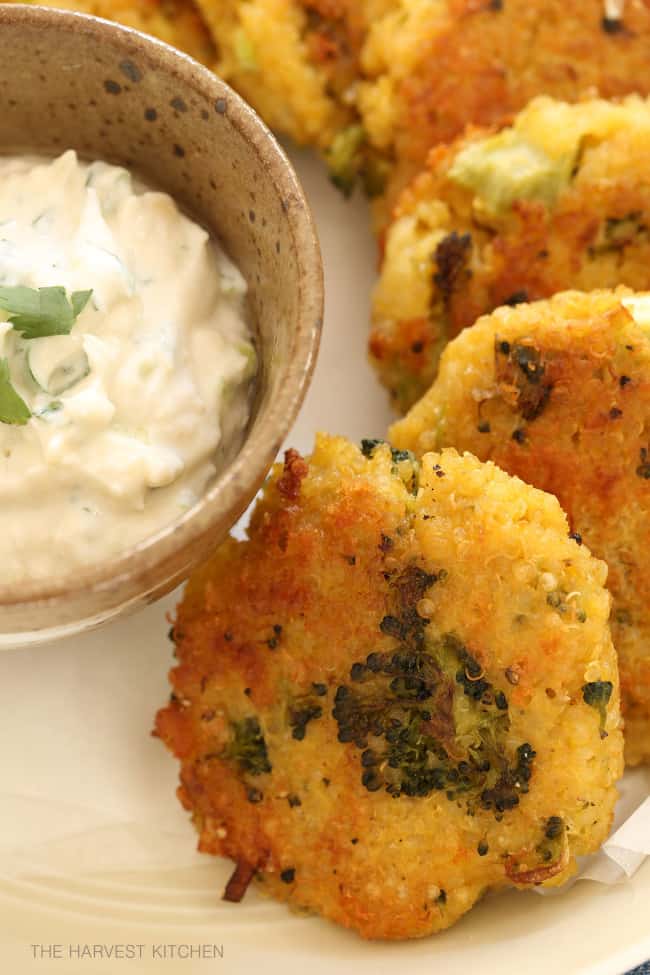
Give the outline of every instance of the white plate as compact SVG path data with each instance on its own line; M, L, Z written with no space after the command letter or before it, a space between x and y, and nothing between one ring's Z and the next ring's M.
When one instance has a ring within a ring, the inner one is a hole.
M158 742L148 737L155 711L167 696L166 672L172 661L165 617L176 601L171 598L97 633L42 648L0 654L0 739L2 746L0 793L0 973L48 972L118 975L122 972L251 972L263 969L271 975L308 971L312 975L337 971L382 975L408 965L409 975L433 972L451 975L476 971L534 975L618 975L650 955L650 860L629 883L614 888L581 881L563 895L548 898L514 893L488 898L450 931L430 939L403 944L368 943L320 919L298 917L251 891L242 905L228 905L218 899L230 866L194 853L195 835L174 795L178 767ZM320 166L309 155L292 152L319 224L326 268L327 302L324 340L313 386L289 442L307 452L319 427L358 438L382 435L390 419L385 399L365 359L369 294L374 275L375 249L362 200L346 204L328 184ZM191 957L176 960L167 945Z

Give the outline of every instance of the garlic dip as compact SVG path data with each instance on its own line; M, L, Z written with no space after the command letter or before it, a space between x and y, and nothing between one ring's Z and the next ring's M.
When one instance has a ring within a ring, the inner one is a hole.
M99 562L152 535L189 509L201 496L223 457L240 437L248 420L251 381L256 370L256 357L245 313L246 284L241 274L206 231L182 214L170 196L135 185L127 170L101 162L83 163L71 150L54 160L20 157L0 158L0 581L56 579L71 570Z

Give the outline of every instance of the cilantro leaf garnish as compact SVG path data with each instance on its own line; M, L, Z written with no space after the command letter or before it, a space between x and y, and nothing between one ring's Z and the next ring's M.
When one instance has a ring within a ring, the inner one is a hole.
M32 339L54 335L69 334L78 316L82 312L91 296L93 289L73 292L69 302L64 287L58 286L35 289L20 285L18 286L0 286L0 307L10 314L9 321L17 331L21 332L25 339Z
M30 409L11 384L8 358L0 358L0 422L9 424L20 425L26 424L32 415Z

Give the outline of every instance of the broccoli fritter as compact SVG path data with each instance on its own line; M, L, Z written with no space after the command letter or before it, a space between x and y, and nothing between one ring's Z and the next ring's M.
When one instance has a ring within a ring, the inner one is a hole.
M452 445L494 463L532 484L555 494L567 513L573 531L609 566L608 585L613 597L611 627L620 667L627 761L632 764L650 760L650 584L645 556L650 546L650 295L639 296L622 287L616 291L566 292L545 301L498 310L480 320L451 343L442 357L440 372L431 390L391 432L396 445L420 453ZM607 705L610 686L590 677L583 699L597 710ZM548 593L559 614L570 613L575 596L563 585Z
M399 410L408 409L431 385L446 341L495 307L540 299L571 287L588 290L625 284L639 291L650 287L650 174L646 163L650 149L650 101L632 96L619 103L595 100L573 105L541 97L531 102L510 126L498 132L474 130L453 145L432 152L427 169L403 195L387 235L380 281L375 292L370 350L375 365Z
M215 51L209 33L192 0L6 0L6 2L25 2L61 8L105 18L152 35L184 51L203 63L210 64L214 63Z
M190 581L173 629L177 657L171 702L158 714L156 731L181 762L180 799L193 816L202 851L232 858L238 864L224 896L238 900L253 877L270 895L331 918L369 938L397 939L424 935L449 927L489 889L561 884L573 871L576 856L595 850L608 834L622 762L617 667L607 623L610 597L604 588L606 568L573 539L557 500L474 458L449 450L422 458L369 439L359 449L344 439L320 435L310 459L289 450L284 465L276 466L255 509L245 542L229 539Z

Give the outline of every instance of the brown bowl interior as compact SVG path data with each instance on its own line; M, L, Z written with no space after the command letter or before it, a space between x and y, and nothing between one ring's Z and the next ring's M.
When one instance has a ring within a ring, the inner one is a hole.
M38 7L0 6L0 151L55 154L72 147L84 157L102 159L129 167L150 185L167 192L220 240L247 278L261 366L252 420L244 447L198 505L181 520L119 558L45 585L0 586L0 634L32 642L96 623L170 590L220 541L258 489L289 428L304 394L317 350L322 311L322 280L319 250L307 204L286 157L253 111L220 80L189 58L152 39L94 18Z

